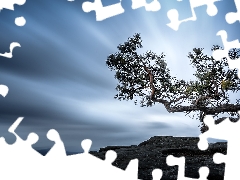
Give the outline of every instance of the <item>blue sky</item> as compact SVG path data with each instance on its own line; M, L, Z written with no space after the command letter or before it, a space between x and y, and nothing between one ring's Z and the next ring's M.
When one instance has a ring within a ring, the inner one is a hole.
M221 30L226 30L228 34L228 42L239 38L239 22L229 25L225 20L225 15L229 12L235 12L236 8L233 0L224 0L215 3L218 9L217 16L210 17L206 12L206 5L195 9L197 20L181 24L178 31L174 31L166 25L169 21L166 13L173 8L179 9L180 19L185 19L192 16L189 1L160 0L161 8L158 12L147 12L144 7L132 10L130 0L122 0L122 7L126 10L123 14L112 17L102 21L96 21L95 12L86 13L81 9L84 1L78 0L71 2L64 0L27 0L23 6L16 6L14 11L3 9L0 13L0 53L9 52L9 43L18 41L22 47L14 49L12 60L0 56L0 83L9 86L9 94L4 98L0 98L0 136L5 136L7 143L13 143L15 139L7 130L18 117L25 117L16 131L24 140L31 131L37 133L41 139L32 147L37 148L49 148L54 144L46 138L47 131L53 128L58 131L68 151L82 151L80 144L83 139L90 138L93 142L91 150L97 150L101 147L112 145L130 145L137 144L154 136L160 135L183 136L198 136L200 133L198 121L186 116L182 113L169 114L161 104L146 108L134 105L134 101L118 101L113 98L117 92L115 88L118 82L114 77L114 73L109 70L105 63L108 55L117 51L117 46L136 33L140 33L143 41L143 48L138 53L143 53L149 50L159 54L165 52L168 66L172 75L188 80L193 80L194 69L189 65L188 53L195 47L205 47L205 52L209 54L212 45L217 44L223 46L221 38L215 34ZM15 17L24 16L26 20L26 26L19 27L14 24ZM104 6L120 2L118 0L101 0Z

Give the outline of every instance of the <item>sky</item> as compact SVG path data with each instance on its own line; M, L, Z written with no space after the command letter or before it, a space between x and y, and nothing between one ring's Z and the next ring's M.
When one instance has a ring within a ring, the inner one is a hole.
M146 11L144 7L136 9L131 8L131 0L124 0L120 1L125 13L96 22L96 15L94 11L87 13L82 10L82 0L76 0L72 2L65 0L27 0L25 4L21 6L15 5L15 11L4 9L0 11L0 53L8 52L10 42L19 42L22 46L15 48L11 59L0 56L0 84L8 85L9 93L5 98L0 97L0 136L4 137L9 144L15 143L15 136L8 132L8 129L18 117L25 117L15 132L25 140L30 132L34 132L39 135L39 141L32 147L36 149L52 148L53 143L47 139L46 135L49 129L56 129L59 133L67 151L82 151L81 141L85 139L92 139L92 145L91 150L99 150L99 148L114 145L136 145L154 136L178 136L197 137L200 133L199 122L181 113L168 113L164 106L160 104L146 108L135 105L133 101L119 101L113 98L117 92L115 88L118 82L114 77L114 72L109 70L105 63L108 55L117 52L117 46L125 41L136 33L140 33L143 41L143 47L138 53L143 53L150 50L158 54L165 53L168 67L172 75L185 80L193 80L194 71L187 56L194 47L202 47L208 55L212 46L216 44L223 46L220 36L216 36L217 31L224 30L228 33L228 42L240 38L239 32L240 28L239 21L229 25L224 18L227 13L237 11L233 0L223 0L215 3L218 9L218 13L211 17L206 12L206 5L194 9L197 17L197 21L189 21L181 24L177 32L166 25L171 21L166 17L169 10L175 8L179 11L179 20L185 19L192 16L189 1L159 0L162 8L156 12ZM15 25L14 19L22 15L26 20L26 25L21 27ZM118 0L102 0L103 7L120 2Z

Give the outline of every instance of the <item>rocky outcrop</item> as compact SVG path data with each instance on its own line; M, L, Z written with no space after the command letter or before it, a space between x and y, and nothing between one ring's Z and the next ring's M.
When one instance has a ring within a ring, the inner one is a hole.
M205 151L199 150L197 144L199 141L199 137L183 137L161 136L154 136L148 140L143 142L138 145L126 146L109 146L101 149L97 152L95 151L89 152L93 155L101 159L105 160L105 153L109 150L114 150L117 154L117 158L113 165L124 170L125 170L130 160L137 158L139 162L138 178L145 180L152 180L152 172L155 168L159 168L163 170L163 175L161 180L176 180L177 178L178 166L168 166L166 163L166 156L171 155L178 157L185 156L185 176L192 178L199 178L198 171L200 167L205 166L209 167L210 172L208 178L210 180L223 180L225 164L215 164L213 161L213 155L217 152L221 153L226 154L227 146L227 142L220 142L212 144L209 144L209 148Z

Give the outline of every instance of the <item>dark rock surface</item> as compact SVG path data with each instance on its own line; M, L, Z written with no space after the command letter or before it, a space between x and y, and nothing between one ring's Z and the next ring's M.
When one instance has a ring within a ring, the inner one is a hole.
M155 168L159 168L163 170L163 175L161 180L177 180L178 166L168 166L166 163L166 156L171 155L178 157L185 156L185 176L191 178L199 178L198 171L200 167L205 166L209 168L210 172L208 178L210 180L223 180L225 164L215 164L213 161L213 155L217 152L224 154L226 154L227 146L227 142L221 142L210 144L208 149L204 151L199 150L197 144L199 141L199 137L183 137L161 136L154 136L148 140L143 142L138 145L126 146L110 146L100 149L97 153L96 151L92 151L89 153L101 159L105 160L105 153L109 150L114 150L117 154L117 158L113 165L124 170L125 170L130 160L137 158L139 162L138 178L145 180L152 180L152 172Z

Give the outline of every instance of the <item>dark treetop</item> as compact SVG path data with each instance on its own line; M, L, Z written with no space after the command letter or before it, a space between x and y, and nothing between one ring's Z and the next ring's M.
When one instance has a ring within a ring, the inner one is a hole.
M171 76L170 71L167 67L164 54L158 55L148 50L145 54L141 55L137 53L137 49L142 48L142 42L140 34L135 34L132 38L128 38L127 42L118 46L118 52L109 55L106 61L108 68L116 72L115 77L119 83L116 88L118 94L114 97L119 100L131 100L135 99L135 105L140 100L141 106L151 106L156 103L162 103L169 113L179 112L183 112L187 115L192 112L196 113L192 116L194 117L197 113L197 117L202 123L201 132L205 132L208 128L203 121L205 115L212 115L217 118L222 113L228 113L233 121L240 116L237 112L240 110L240 99L236 99L236 103L230 103L229 91L235 93L240 90L240 80L237 75L237 69L229 70L226 57L219 61L214 60L212 56L203 55L203 48L193 48L193 52L189 52L188 57L192 66L196 68L195 81L187 81ZM239 56L239 49L232 49L229 53L230 59L237 59ZM214 45L211 50L213 51L222 47ZM219 123L222 119L217 119L215 123Z

